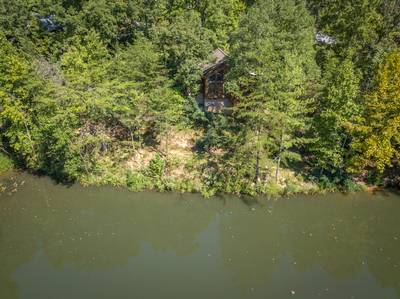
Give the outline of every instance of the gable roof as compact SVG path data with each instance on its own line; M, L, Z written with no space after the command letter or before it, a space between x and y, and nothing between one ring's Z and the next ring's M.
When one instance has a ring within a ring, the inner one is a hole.
M215 49L211 55L212 59L212 62L207 64L203 65L202 70L203 68L203 73L205 74L219 66L225 63L228 56L222 49L218 48L216 49Z
M215 63L218 63L226 59L227 57L227 55L222 49L218 48L213 51L212 56L215 61Z

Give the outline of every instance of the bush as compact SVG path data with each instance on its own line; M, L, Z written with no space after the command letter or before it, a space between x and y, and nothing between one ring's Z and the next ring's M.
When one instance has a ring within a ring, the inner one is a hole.
M128 171L126 175L126 183L129 189L135 192L137 192L153 188L152 180L141 173L138 172Z
M362 190L362 189L361 185L356 182L355 183L352 179L346 178L343 183L343 187L345 192L357 192Z
M6 156L5 155L0 153L0 173L5 172L11 169L13 165L12 161Z
M168 189L166 185L167 182L164 180L164 176L166 167L166 161L162 158L160 154L157 154L153 160L151 160L147 168L143 171L143 175L147 177L151 182L152 180L152 185L157 189L161 191Z
M373 185L380 186L384 185L385 180L383 174L375 171L369 171L365 179L366 182Z
M197 127L202 127L206 125L207 121L207 119L203 110L199 106L197 103L195 98L191 97L190 97L186 99L185 110L185 114L186 118L185 121L185 125Z
M284 192L286 195L290 195L294 194L301 193L303 190L302 186L295 182L294 180L289 179L286 181L286 185L284 191Z
M269 183L262 187L262 193L272 197L278 196L282 195L283 191L284 191L282 187L278 184L274 182L269 182Z
M170 183L170 190L171 190L183 193L189 192L192 193L197 191L196 185L194 181L191 179L181 179L183 180L178 180Z
M333 192L338 191L338 185L340 184L340 180L335 177L332 179L325 175L322 175L319 179L318 184L320 189L326 191Z
M210 187L206 185L202 185L201 189L200 191L203 197L208 199L209 198L210 198L216 195L217 194L217 190L214 188Z
M152 178L157 179L161 179L164 175L166 164L165 160L162 158L160 154L157 154L154 159L151 160L147 168L144 172L145 175Z

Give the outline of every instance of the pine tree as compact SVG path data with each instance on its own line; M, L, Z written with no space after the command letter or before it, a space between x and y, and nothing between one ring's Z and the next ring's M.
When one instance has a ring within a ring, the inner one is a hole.
M319 175L326 174L343 176L350 156L349 151L349 145L351 141L351 136L350 127L355 118L359 117L362 110L359 100L359 76L357 76L354 65L350 59L346 59L342 61L334 57L330 58L323 72L323 88L321 94L316 102L316 111L313 120L313 125L312 129L315 139L309 150L315 155L316 164L319 168Z
M305 3L297 1L285 0L287 1L260 1L250 9L242 22L238 32L234 35L231 56L232 67L228 76L229 83L228 88L237 100L234 116L241 124L246 133L247 140L242 144L252 144L252 151L255 158L255 181L259 180L261 156L265 155L276 160L276 166L275 179L278 180L281 163L299 156L292 149L303 141L303 137L298 137L297 132L305 129L309 101L304 97L311 79L316 75L313 45L314 41L314 28L313 21L305 7Z
M171 83L167 76L167 70L162 63L162 58L155 45L149 40L143 37L137 38L133 44L118 52L116 54L110 69L110 76L112 76L113 80L118 80L126 82L132 82L136 89L146 92L149 92L157 88L170 85Z
M201 76L201 65L208 57L212 50L211 42L212 38L212 33L208 30L201 26L200 16L197 12L189 11L174 17L171 21L165 22L155 29L155 38L163 54L163 59L170 72L171 77L174 79L175 85L183 94L193 96L197 94L199 86L198 82Z

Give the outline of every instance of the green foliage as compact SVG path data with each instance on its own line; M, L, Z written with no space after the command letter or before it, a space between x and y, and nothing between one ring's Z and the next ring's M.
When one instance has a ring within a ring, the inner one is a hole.
M272 197L276 197L282 194L284 191L281 186L280 186L275 182L271 182L267 184L263 187L263 193L270 195Z
M163 178L165 173L166 164L165 160L158 153L154 159L150 161L148 168L146 169L144 173L149 177L157 181L162 181Z
M5 155L1 153L0 154L0 173L6 172L6 171L10 170L13 166L13 164L11 160Z
M18 154L18 158L25 160L27 166L35 168L37 165L37 153L36 149L37 143L38 123L35 115L42 109L41 104L37 99L40 95L41 83L35 75L29 61L21 54L0 33L0 51L2 54L0 57L0 121L3 140Z
M117 52L113 60L113 63L111 67L111 74L115 80L121 80L131 82L134 84L136 89L146 91L144 92L149 92L159 87L168 85L167 70L162 63L161 56L156 47L151 41L143 37L138 37L133 44Z
M39 19L50 15L57 14L56 22L59 22L64 10L59 1L45 0L34 0L30 1L18 0L12 1L4 0L0 0L0 30L2 30L7 38L20 48L30 55L53 55L62 47L64 34L50 34L41 24Z
M119 30L122 26L121 22L125 21L128 16L127 14L129 11L126 4L122 1L112 1L100 0L98 1L85 1L77 14L73 18L74 22L71 22L71 26L75 27L74 31L80 35L85 36L83 35L91 34L91 30L95 30L101 38L103 42L109 42L107 43L115 42L118 38Z
M325 33L335 37L338 41L341 47L345 48L350 46L359 48L372 41L377 37L377 31L382 22L382 17L379 13L379 4L383 1L379 0L357 0L353 1L339 0L335 1L323 0L308 0L310 8L316 15L318 24Z
M321 94L318 99L317 105L318 109L313 120L314 141L310 149L312 153L316 155L317 159L317 166L323 170L328 172L345 171L346 167L347 159L350 155L348 150L351 139L351 135L349 129L353 121L360 116L362 107L359 104L359 79L355 72L355 68L351 60L347 59L340 61L336 59L330 59L325 68L323 75L323 89Z
M102 82L105 78L109 63L109 59L108 52L105 46L101 41L99 35L93 31L90 31L85 37L72 40L70 45L67 50L63 55L60 62L62 69L69 84L77 88L85 91L93 87L93 85Z
M296 180L290 181L280 169L296 164L304 176L320 183L321 189L357 190L353 175L377 182L384 182L389 172L398 173L399 145L399 75L400 11L398 1L384 0L327 1L303 0L204 0L150 1L144 0L58 1L46 0L14 1L0 0L0 139L2 152L8 153L17 165L67 181L79 180L84 183L125 183L134 191L148 189L189 191L200 190L207 196L222 192L254 195L258 193L295 193L303 190ZM228 115L204 113L194 101L199 91L202 68L210 59L210 54L217 46L229 52L225 88L236 102ZM171 177L170 172L177 160L170 141L176 128L195 127L199 135L195 148L200 158L189 167L198 175L198 180ZM129 162L143 147L154 148L160 152L145 170L127 171ZM315 43L315 34L318 30L337 41L331 44ZM0 156L0 168L9 168L8 159ZM45 19L57 25L57 30L48 29Z
M356 182L350 179L350 178L346 178L348 179L345 179L343 185L345 193L346 192L352 193L355 192L362 191L362 186Z
M210 30L215 33L215 42L214 46L229 48L229 33L235 31L239 24L241 15L242 15L245 9L245 5L243 1L239 0L206 0L200 1L192 0L187 2L189 3L189 7L193 7L200 15L202 26Z
M254 157L251 161L255 166L254 179L257 183L260 178L260 164L264 157L273 158L277 161L276 180L278 180L280 164L298 158L298 154L291 149L305 142L304 137L296 133L306 129L306 116L310 103L307 94L308 88L316 74L313 45L314 41L314 28L313 21L302 2L289 0L287 1L259 1L249 10L244 18L238 31L234 36L231 55L232 67L228 77L229 82L228 89L239 101L235 108L234 115L236 121L240 122L243 133L242 147Z
M341 182L340 178L336 177L331 178L325 175L321 175L319 178L318 184L320 187L320 189L329 192L337 192L338 190L338 186Z
M129 171L126 176L126 182L129 189L135 192L137 192L147 190L152 188L153 187L153 183L151 179L152 178L147 177L143 174L142 173Z
M227 155L220 157L210 158L211 162L205 170L203 174L203 183L207 188L208 190L212 190L212 193L222 193L245 194L253 195L257 192L254 187L253 171L253 167L243 159L243 153L236 153L234 154Z
M157 154L154 159L152 159L147 167L140 173L135 174L131 179L130 188L144 188L149 187L154 188L161 191L168 189L168 183L167 179L165 175L166 169L166 162L161 155ZM133 181L136 180L136 183Z
M353 160L355 169L363 169L368 166L374 168L381 173L388 167L394 166L394 160L400 159L400 117L399 113L400 109L400 52L396 51L388 54L383 60L376 74L376 85L372 92L365 97L365 111L359 125L355 126L356 137L353 143L353 147L359 154Z
M207 59L212 50L211 42L212 38L212 33L208 29L201 26L201 19L199 14L193 11L189 11L175 16L172 22L168 22L162 23L159 27L155 28L155 34L164 57L163 58L174 79L176 86L186 95L195 95L198 90L198 81L201 75L201 71L200 64Z

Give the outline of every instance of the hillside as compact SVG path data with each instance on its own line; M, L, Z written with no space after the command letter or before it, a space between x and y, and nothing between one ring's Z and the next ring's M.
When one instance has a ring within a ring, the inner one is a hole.
M393 0L372 1L256 0L152 1L132 0L38 1L0 1L0 172L10 168L10 160L16 168L50 176L59 182L126 186L135 191L149 189L200 192L207 196L217 193L260 194L358 190L365 185L399 185L400 133L400 3Z

